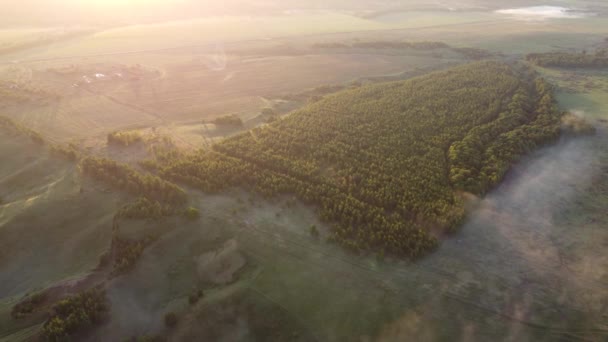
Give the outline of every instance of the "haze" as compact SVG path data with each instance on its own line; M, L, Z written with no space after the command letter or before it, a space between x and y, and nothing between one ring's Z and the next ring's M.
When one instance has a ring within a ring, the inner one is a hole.
M25 0L0 2L0 341L518 341L607 341L608 333L608 5L602 0L443 0L431 1L309 0L225 0Z

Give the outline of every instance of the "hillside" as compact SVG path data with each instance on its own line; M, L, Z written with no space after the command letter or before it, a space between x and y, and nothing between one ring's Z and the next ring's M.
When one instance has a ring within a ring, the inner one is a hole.
M371 251L413 257L422 255L437 246L437 240L432 231L448 231L458 227L465 214L459 192L466 191L482 194L500 181L512 163L534 148L558 136L561 113L556 110L550 86L529 70L496 62L480 62L404 81L360 87L340 92L295 112L284 119L225 140L214 146L214 151L204 151L172 158L162 158L146 165L156 168L162 177L190 185L209 192L216 192L231 187L244 187L269 197L281 194L294 194L304 202L315 205L323 219L333 224L330 239L354 251Z

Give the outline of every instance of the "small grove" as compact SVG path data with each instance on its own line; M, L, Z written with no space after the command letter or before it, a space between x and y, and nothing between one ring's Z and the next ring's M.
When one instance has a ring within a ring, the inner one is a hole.
M43 335L47 341L67 341L73 339L74 335L84 332L88 328L101 323L108 313L109 307L104 290L100 288L95 288L80 293L62 300L53 306L51 314L48 320L43 324Z
M522 65L513 66L498 62L486 61L458 67L409 80L352 88L327 97L268 125L228 138L208 151L177 155L145 163L165 179L184 183L208 192L218 192L230 187L243 187L269 197L281 194L295 194L300 200L316 206L322 219L332 223L330 239L356 252L372 251L416 258L437 247L437 240L429 231L434 230L449 231L459 226L465 216L464 205L457 192L464 191L483 194L500 181L513 163L531 150L558 137L561 114L556 108L551 87L530 69Z

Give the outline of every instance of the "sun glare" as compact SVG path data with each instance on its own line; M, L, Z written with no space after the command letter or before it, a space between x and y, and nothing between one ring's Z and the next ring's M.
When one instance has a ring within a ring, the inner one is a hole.
M73 4L84 5L94 7L134 7L146 5L154 5L175 4L180 2L180 0L117 0L96 0L80 1L70 0Z

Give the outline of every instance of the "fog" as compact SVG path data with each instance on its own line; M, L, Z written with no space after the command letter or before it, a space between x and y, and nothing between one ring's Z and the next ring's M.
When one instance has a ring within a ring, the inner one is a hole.
M158 22L223 15L274 15L296 10L338 11L358 15L363 15L376 12L409 10L459 10L463 9L490 10L501 9L504 3L496 0L461 0L433 1L411 0L406 1L390 0L287 0L283 1L273 0L256 1L246 0L226 0L221 2L208 0L132 0L128 1L112 0L23 0L17 5L11 1L0 1L0 27L38 27L57 26L61 27L76 26L108 26ZM541 2L526 0L509 1L510 6L524 6Z
M510 16L519 19L532 20L562 18L581 18L589 15L592 13L587 13L564 7L554 6L531 6L533 7L528 7L496 10L497 13Z
M483 336L502 336L505 340L516 341L535 339L550 340L565 338L577 330L578 338L593 340L608 333L598 329L596 336L590 327L597 327L608 313L608 259L604 253L608 238L603 210L596 205L597 197L603 195L593 190L606 187L608 179L600 165L606 162L606 149L608 142L605 132L600 132L596 137L566 139L555 146L540 150L515 167L503 184L481 201L459 233L444 242L439 250L420 263L412 273L422 273L434 280L427 294L436 297L428 304L406 311L401 318L385 327L382 338L388 341L415 335L425 340L442 339L441 333L446 327L423 322L451 322L459 333L454 340L484 340Z

